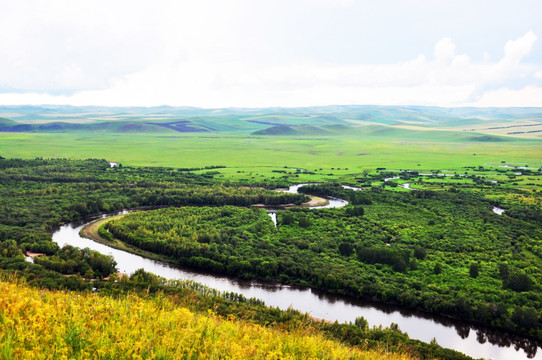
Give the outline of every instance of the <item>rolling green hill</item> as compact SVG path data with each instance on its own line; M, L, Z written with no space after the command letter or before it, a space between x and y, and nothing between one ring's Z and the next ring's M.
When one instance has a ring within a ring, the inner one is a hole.
M282 136L286 135L305 136L310 136L329 135L333 133L324 127L320 127L311 125L306 125L292 126L280 125L278 126L273 126L266 129L253 132L253 135L277 135Z
M449 108L406 106L335 106L292 108L266 108L244 109L235 108L209 109L164 106L147 108L48 106L0 106L0 114L9 114L10 119L0 118L0 132L69 133L82 133L86 132L115 134L130 133L146 134L209 133L251 134L259 136L295 136L300 137L345 135L354 136L422 138L445 137L486 142L503 141L504 137L542 139L542 108Z
M0 127L8 126L12 126L16 124L17 123L13 121L5 118L0 117Z

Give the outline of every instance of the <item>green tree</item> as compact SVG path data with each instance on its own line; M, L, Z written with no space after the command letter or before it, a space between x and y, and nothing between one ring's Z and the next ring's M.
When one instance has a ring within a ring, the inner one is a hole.
M420 260L423 260L426 256L426 250L422 247L418 245L416 245L414 249L414 257L415 257Z
M368 321L362 316L358 316L360 317L356 317L355 321L355 325L357 326L364 331L367 331L369 327Z
M342 242L339 246L339 251L341 255L345 256L349 256L353 254L354 248L352 244L347 242Z
M356 216L360 217L364 215L364 208L360 206L350 206L352 207L348 207L346 210L347 215L352 216Z
M503 286L514 291L520 292L529 291L533 288L533 280L529 278L529 276L524 273L520 272L513 272L508 279L503 282Z
M528 330L534 328L538 325L539 320L538 315L535 309L531 308L527 308L523 307L521 308L517 307L514 311L512 315L512 321L520 328Z
M91 268L87 268L89 269L84 273L84 278L89 279L93 279L95 275L93 270Z
M509 268L507 264L505 263L500 263L498 266L499 274L500 278L504 280L508 279L509 275Z
M299 226L305 228L309 227L310 225L310 221L308 217L306 216L302 216L304 217L299 218Z
M288 211L286 211L282 213L281 222L284 225L288 225L292 224L294 220L293 215Z
M475 278L477 278L479 274L479 271L480 267L479 263L472 263L470 264L469 273L470 277Z

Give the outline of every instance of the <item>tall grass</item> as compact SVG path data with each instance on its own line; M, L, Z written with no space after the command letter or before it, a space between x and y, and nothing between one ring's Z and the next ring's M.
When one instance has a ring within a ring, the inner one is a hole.
M168 297L162 294L147 300L131 294L114 298L95 294L41 290L19 284L0 280L0 355L2 359L162 359L407 359L406 355L362 350L348 347L329 339L311 329L300 326L291 331L286 331L237 320L232 317L219 317L211 311L207 313L196 313L177 305Z

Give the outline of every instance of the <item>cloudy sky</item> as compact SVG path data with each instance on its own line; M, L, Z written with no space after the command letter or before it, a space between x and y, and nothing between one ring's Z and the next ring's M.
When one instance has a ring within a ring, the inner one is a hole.
M542 0L440 0L280 0L106 1L50 0L46 1L0 0L0 104L55 104L141 106L167 105L211 107L306 106L310 105L355 104L466 106L542 106Z

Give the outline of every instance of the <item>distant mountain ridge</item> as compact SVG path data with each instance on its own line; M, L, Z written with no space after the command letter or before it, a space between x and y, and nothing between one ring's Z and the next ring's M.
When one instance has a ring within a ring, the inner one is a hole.
M380 125L382 129L372 131L373 135L379 132L389 132L389 128L413 130L419 131L432 129L487 133L493 136L542 133L542 108L448 108L412 106L336 105L330 106L287 108L274 107L266 108L233 108L211 109L166 106L152 107L120 107L42 105L44 106L0 106L0 132L82 132L105 133L151 133L234 132L243 132L259 136L319 136L355 133L368 133L370 129L360 130L361 127ZM507 128L515 128L507 132ZM498 133L494 132L498 129L502 130ZM520 128L528 126L527 130Z

